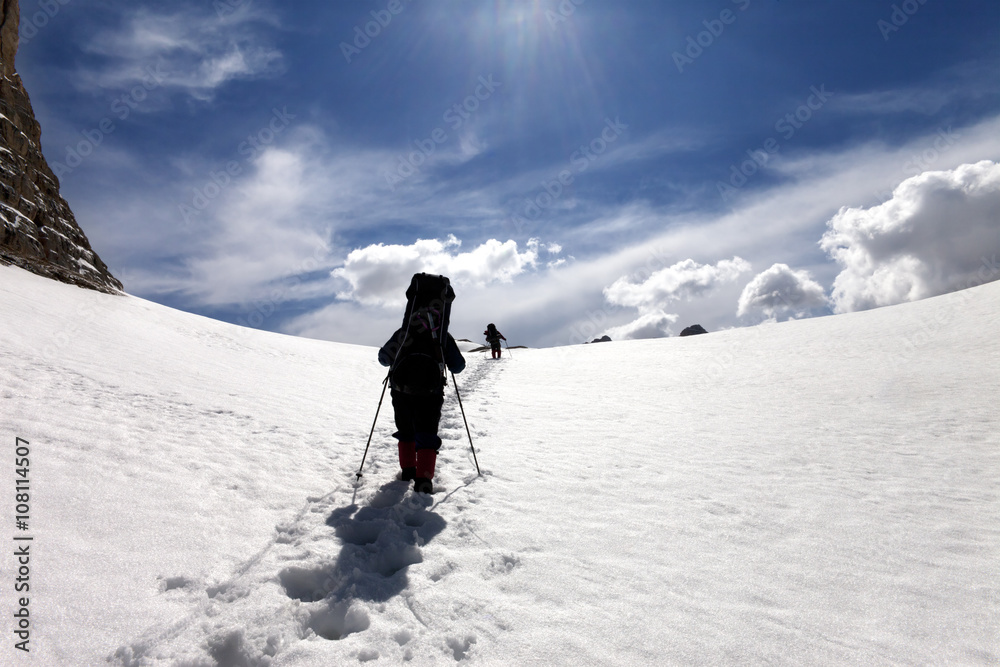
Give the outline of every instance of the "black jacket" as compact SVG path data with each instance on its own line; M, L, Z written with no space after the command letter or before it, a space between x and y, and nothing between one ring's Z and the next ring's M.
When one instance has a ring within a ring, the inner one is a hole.
M501 339L506 341L506 338L498 330L494 329L492 336L489 329L483 332L487 341L492 345L497 345Z
M453 337L447 334L443 351L445 365L453 373L459 374L465 369L466 363ZM400 341L405 334L401 327L392 336L380 349L378 355L379 362L382 366L390 367L395 359Z

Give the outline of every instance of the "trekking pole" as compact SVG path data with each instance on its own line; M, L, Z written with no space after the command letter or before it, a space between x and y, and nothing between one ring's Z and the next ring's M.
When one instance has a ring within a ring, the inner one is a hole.
M373 422L370 434L366 446L361 464L357 473L356 472L357 481L359 481L362 476L362 471L377 420L381 405L384 399L385 392L389 378L388 373L383 383L383 388Z
M510 351L509 344L508 344L505 339L504 344L508 351L508 353L512 360L512 355Z
M477 470L477 475L482 476L478 463L471 435L465 414L454 373L451 373L454 386L465 426L470 442L470 448L471 448Z

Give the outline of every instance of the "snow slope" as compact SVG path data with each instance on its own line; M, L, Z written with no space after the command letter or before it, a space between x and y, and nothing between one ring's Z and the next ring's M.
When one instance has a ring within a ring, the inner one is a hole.
M397 481L390 406L384 403L361 484L354 481L384 378L373 348L321 342L241 329L132 298L101 295L0 266L0 434L8 460L0 602L6 623L0 655L3 665L229 665L454 664L996 664L1000 657L997 564L1000 542L996 398L1000 384L1000 283L893 308L690 337L517 351L496 363L477 352L458 379L483 476L477 477L454 391L446 398L437 494L419 497ZM31 536L31 654L14 650L14 536ZM31 442L30 530L14 529L14 450L16 437Z

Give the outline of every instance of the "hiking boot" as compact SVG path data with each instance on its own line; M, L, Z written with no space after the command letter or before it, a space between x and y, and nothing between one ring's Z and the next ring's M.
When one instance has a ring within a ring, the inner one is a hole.
M433 491L433 487L431 479L419 477L414 479L414 492L418 493L431 494Z
M401 468L400 480L404 481L411 481L415 479L416 473L416 469L414 465L410 467Z

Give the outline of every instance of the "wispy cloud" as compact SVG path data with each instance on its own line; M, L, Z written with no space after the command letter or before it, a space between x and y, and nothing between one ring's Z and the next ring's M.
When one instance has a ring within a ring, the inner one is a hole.
M678 317L714 330L732 325L747 272L727 281L719 279L738 256L760 268L781 264L807 271L827 292L838 270L817 245L832 217L844 206L871 206L881 187L894 187L907 178L906 164L933 145L936 135L921 136L898 148L869 144L835 152L783 156L774 168L790 176L778 186L747 194L730 211L672 213L645 201L599 202L572 212L574 224L571 233L558 216L538 229L540 240L532 244L507 235L500 201L519 173L505 181L464 188L452 181L429 179L388 194L378 172L394 152L354 146L348 138L328 135L297 119L215 198L191 226L185 227L176 209L222 165L191 158L183 163L184 186L173 203L136 200L128 211L106 212L107 200L89 206L93 216L129 220L129 246L147 246L136 257L155 256L161 246L172 249L171 259L146 272L144 264L129 268L126 287L138 294L183 294L186 303L204 307L241 305L265 298L290 308L309 299L308 313L279 323L281 330L294 334L374 344L397 319L395 311L410 275L420 269L446 273L460 284L460 306L452 313L456 326L470 332L493 320L538 345L581 342L614 330L614 338L671 334ZM944 169L1000 150L996 119L975 126L955 129L955 142L933 162ZM172 211L173 220L163 218L162 210ZM157 215L144 212L153 204Z
M247 303L279 288L282 302L334 294L330 280L316 280L316 275L326 276L337 264L335 238L344 211L358 210L365 202L354 195L359 190L352 164L330 158L326 139L310 125L296 125L285 128L270 145L254 150L248 157L233 149L233 171L226 170L226 162L210 162L195 158L176 161L176 170L183 175L176 187L159 193L156 200L133 199L128 192L119 193L109 213L129 220L129 255L157 257L162 262L153 269L140 264L129 269L134 281L125 287L150 295L179 296L199 308ZM168 258L161 257L164 247L172 251Z
M956 95L954 91L937 88L912 88L908 89L898 89L841 95L833 104L832 107L846 113L880 115L912 112L930 115L934 115L955 99Z
M567 237L545 239L534 249L512 241L472 242L456 231L454 242L444 232L429 243L373 244L354 249L354 258L340 260L339 291L353 303L399 303L408 277L416 270L434 270L458 277L464 269L458 257L476 258L476 271L486 271L488 256L508 268L509 283L467 273L455 319L506 320L546 344L578 342L612 330L615 338L671 334L678 313L687 321L700 321L711 329L732 326L741 295L745 293L743 313L782 317L822 311L829 307L824 300L837 271L818 246L830 219L847 203L874 200L880 183L899 183L907 178L902 169L916 149L934 143L931 135L894 149L869 144L838 152L789 158L783 169L799 164L798 178L745 198L734 211L670 215L647 203L636 202L589 211L590 219ZM444 189L438 196L413 197L412 217L444 222L477 211L485 220L494 208L496 193L486 187L469 192ZM345 329L349 304L339 304L292 324L291 333L341 339L354 334L355 325ZM1000 147L994 131L996 120L956 132L957 140L939 160L942 165ZM376 224L398 209L401 202L363 195L365 179L358 179L351 204L360 217L344 214L351 224ZM616 239L598 252L552 267L583 239ZM772 267L750 281L749 264ZM349 189L347 180L329 181L326 189ZM782 294L771 301L765 296L777 290ZM328 158L320 164L327 170L334 162ZM533 264L526 262L530 252L537 252ZM448 223L438 222L438 229L448 229ZM553 243L551 256L543 253Z
M915 113L934 116L949 106L981 98L1000 94L1000 82L995 75L1000 63L974 61L950 68L935 75L921 85L893 88L857 93L846 93L836 96L830 107L844 113L877 115L881 116L905 113Z
M314 189L318 184L313 173L314 164L307 153L275 148L261 155L248 178L236 184L223 201L200 251L188 264L196 293L204 304L240 303L268 284L293 276L318 270L328 263L332 232L316 215Z
M108 61L99 68L87 68L78 72L77 85L85 89L101 88L124 89L147 80L152 69L158 73L158 82L165 90L182 92L198 100L211 100L218 88L233 80L272 76L283 70L283 55L268 43L258 26L270 19L246 8L226 17L205 9L183 7L168 13L156 13L143 8L127 11L119 26L103 29L94 34L84 46L87 52L105 57Z

